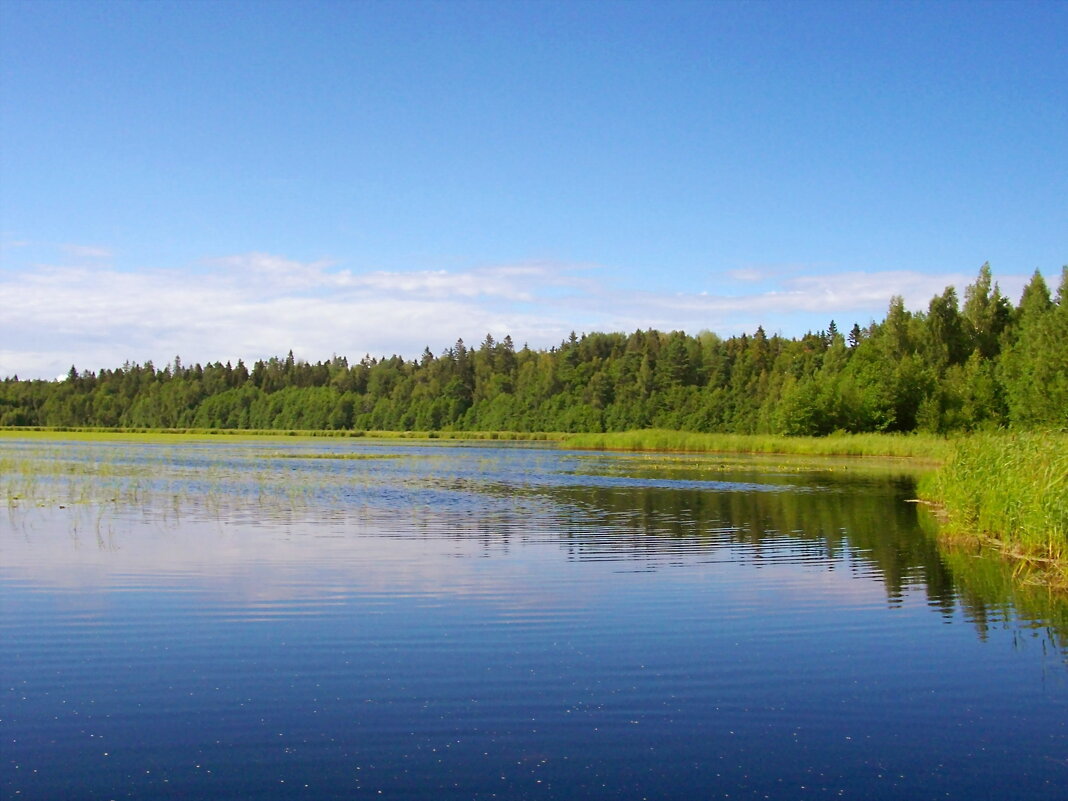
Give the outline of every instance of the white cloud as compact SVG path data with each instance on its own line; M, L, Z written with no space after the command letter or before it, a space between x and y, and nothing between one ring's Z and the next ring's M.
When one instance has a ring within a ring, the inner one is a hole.
M747 267L728 271L728 276L732 279L736 281L749 283L762 281L766 277L763 271L752 267Z
M0 376L51 378L65 373L73 362L80 370L119 366L127 361L166 363L179 354L186 363L264 358L293 350L298 357L315 361L335 354L358 358L364 354L415 357L427 346L437 354L461 337L473 345L488 333L540 348L560 343L571 331L632 331L639 328L710 330L725 335L755 330L757 325L792 336L825 326L833 316L842 325L882 318L891 295L903 295L909 308L919 309L950 283L961 293L974 276L895 271L783 276L771 289L731 295L697 291L677 293L627 289L612 281L609 269L539 262L486 266L457 271L435 270L354 272L328 261L302 262L271 254L249 253L205 261L206 270L121 272L102 265L76 266L42 265L0 273L0 343ZM999 277L1004 291L1021 286L1025 276Z
M78 259L106 260L112 258L113 252L109 248L87 245L65 244L60 246L61 250L68 255Z
M325 271L334 264L328 260L305 263L269 254L256 252L206 260L206 265L219 268L223 277L242 281L246 292L256 293L288 290L311 289L328 285L333 278Z
M449 273L445 271L393 272L376 272L358 276L352 276L344 283L351 288L364 288L394 294L408 294L421 297L440 297L454 295L466 298L484 297L497 297L517 301L528 301L533 299L532 295L515 282L515 278L493 270L474 270L464 273Z

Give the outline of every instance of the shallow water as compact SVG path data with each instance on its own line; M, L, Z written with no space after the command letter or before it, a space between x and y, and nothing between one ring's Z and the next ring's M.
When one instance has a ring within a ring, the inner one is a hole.
M651 798L1064 799L1068 794L1068 617L1063 603L1014 589L1000 564L939 551L917 517L911 477L841 462L822 469L768 459L657 458L573 453L542 448L271 440L190 444L0 442L1 487L10 501L0 520L0 796L7 798Z

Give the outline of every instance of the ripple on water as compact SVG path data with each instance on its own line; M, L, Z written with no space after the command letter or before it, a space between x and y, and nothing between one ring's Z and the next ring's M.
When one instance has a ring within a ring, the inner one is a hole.
M404 447L330 442L216 447L71 446L54 457L108 474L97 484L48 483L48 492L78 492L78 508L15 504L0 521L0 715L6 731L0 793L8 796L281 797L283 784L311 797L594 797L973 797L1060 798L1068 749L1063 608L1018 606L1014 596L990 594L945 560L921 530L902 481L843 476L683 470L656 476L624 459L516 449ZM280 447L289 455L371 453L384 459L279 458Z

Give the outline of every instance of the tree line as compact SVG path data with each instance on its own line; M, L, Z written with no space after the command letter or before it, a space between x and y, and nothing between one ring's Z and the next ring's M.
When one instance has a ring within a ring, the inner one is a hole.
M71 369L64 381L20 380L15 376L0 381L0 426L352 430L616 431L652 427L711 432L821 435L833 432L954 432L1003 427L1068 429L1068 267L1063 268L1056 297L1036 270L1016 306L1004 296L985 264L961 301L953 286L931 299L926 312L909 312L900 297L891 298L885 319L843 332L832 320L824 330L792 339L763 331L724 339L708 331L692 336L680 331L574 334L554 348L535 350L488 336L475 348L460 340L437 356L427 348L419 359L365 357L353 365L343 356L312 364L289 355L255 362L185 364L178 358L159 370L151 362L95 371Z

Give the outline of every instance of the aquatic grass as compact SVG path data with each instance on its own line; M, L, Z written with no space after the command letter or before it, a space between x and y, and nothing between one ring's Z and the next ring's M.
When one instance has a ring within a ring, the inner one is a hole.
M268 458L287 459L330 460L356 461L401 458L404 454L392 453L377 454L365 453L306 453L280 452L270 454ZM263 458L260 454L249 456L249 458Z
M130 442L0 440L0 459L4 468L0 476L0 498L5 498L13 528L17 530L32 508L65 508L74 538L92 530L105 531L112 520L133 517L158 520L165 525L176 525L186 517L222 521L234 515L251 519L291 520L315 514L325 495L354 487L366 471L355 466L374 462L349 462L354 469L321 472L294 459L287 464L261 452L253 460L241 457L255 452L236 442L217 442L218 447L197 447L200 443L172 442L177 447L160 447L156 440L138 438Z
M151 509L177 515L182 507L195 507L209 510L248 503L253 496L260 505L279 502L293 506L295 498L310 496L310 492L293 481L293 473L251 460L249 467L236 470L226 463L243 454L229 447L215 459L215 452L202 452L203 460L192 464L175 463L175 449L152 447L143 450L135 445L156 445L152 438L137 438L129 447L101 448L93 441L22 441L0 440L0 498L5 498L9 506L79 506L102 505L117 509Z
M974 541L993 547L1017 561L1023 574L1068 589L1068 433L1049 432L980 434L955 440L953 451L941 469L922 479L919 486L920 497L935 505L942 519L943 537Z
M0 497L5 498L9 506L21 504L70 506L103 503L132 502L143 477L143 468L122 463L116 453L99 453L89 460L81 450L49 445L22 447L4 452L0 474Z
M1068 472L1066 435L988 434L950 440L912 435L835 435L823 438L702 434L689 432L648 430L615 434L544 435L558 438L558 448L632 451L652 471L691 469L706 471L743 469L810 470L813 466L849 470L876 463L887 469L932 470L941 460L945 467L921 479L921 497L944 508L947 520L943 537L979 537L1048 574L1060 563L1060 582L1068 586L1068 572L1062 567L1068 555ZM125 503L144 507L171 492L199 506L223 506L247 504L304 506L319 494L357 481L355 464L403 454L353 452L315 453L287 449L266 453L240 446L260 436L237 431L230 437L197 433L67 431L27 432L21 429L0 435L0 496L10 505L25 503ZM195 466L175 466L173 447L143 448L135 461L127 447L97 448L96 442L183 445L196 441L233 444L219 452L220 458L252 463L250 471L214 463L214 450ZM354 468L335 475L301 472L273 460L351 460ZM414 431L387 438L396 444L425 442ZM460 439L474 438L473 432L452 432ZM501 432L481 432L483 437L504 436ZM853 461L858 456L877 458Z
M935 469L935 464L927 461L894 457L867 457L778 453L694 452L657 452L635 451L622 455L617 452L613 456L622 460L617 467L602 465L596 452L580 455L579 460L590 460L598 472L627 470L637 468L649 472L663 472L694 471L700 473L750 473L755 471L773 473L813 474L817 473L883 476L892 475L907 475L914 476Z
M658 429L647 429L634 431L593 434L570 434L562 441L565 446L574 449L711 453L794 454L792 455L903 457L935 463L945 458L949 451L948 440L937 436L909 434L835 434L824 437L790 437L775 435L715 434Z
M121 427L106 428L67 426L37 426L15 427L0 427L0 438L7 437L23 439L60 439L80 441L112 440L146 442L174 442L194 440L285 438L304 438L311 439L334 438L338 439L359 438L390 440L478 440L503 441L560 441L567 435L561 433L543 432L431 430L407 431L361 430L247 429L181 428L143 428Z

